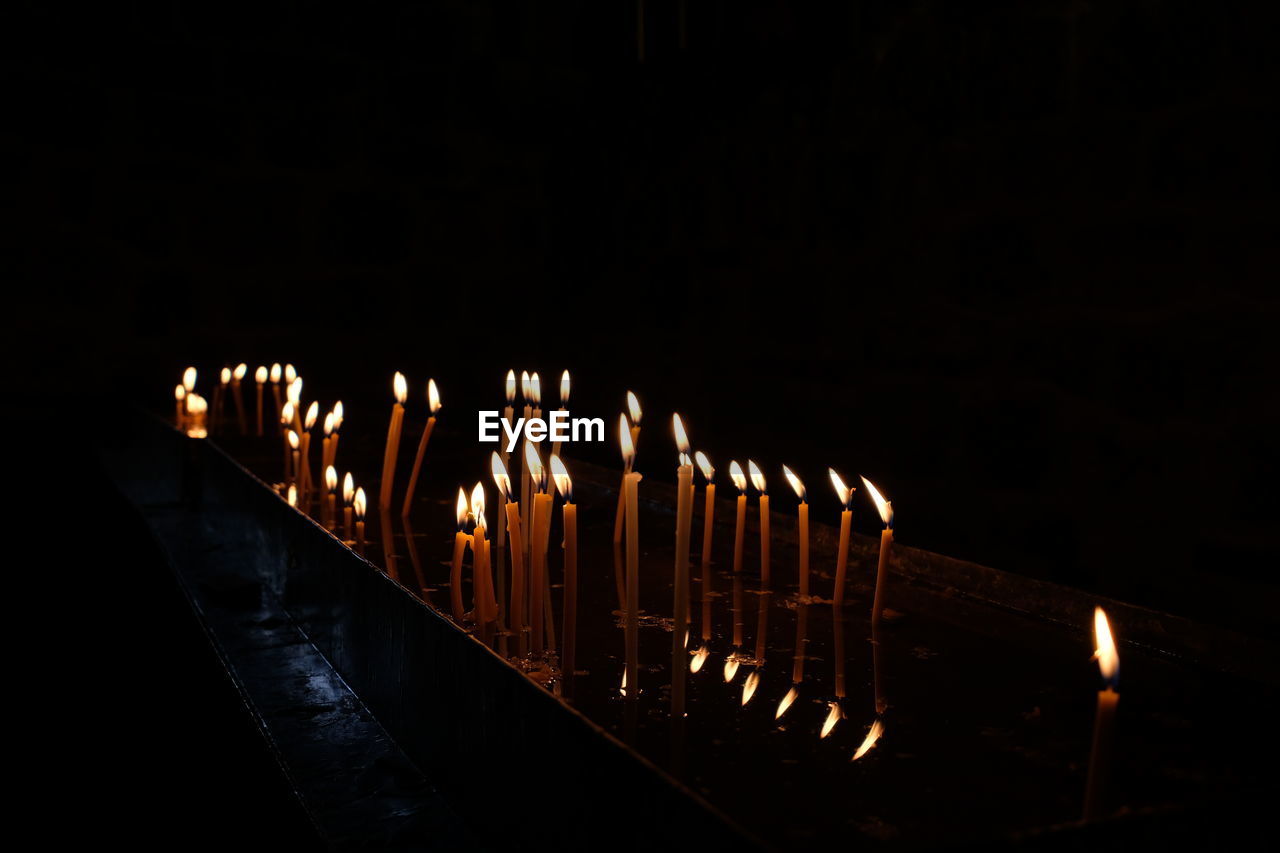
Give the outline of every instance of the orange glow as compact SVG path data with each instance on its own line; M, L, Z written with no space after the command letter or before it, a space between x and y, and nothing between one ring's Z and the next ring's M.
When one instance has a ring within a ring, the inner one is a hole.
M298 450L300 446L300 439L298 435L294 430L290 429L288 432L288 440L292 449L294 450Z
M732 682L740 666L740 662L735 652L727 657L724 665L723 672L724 681L728 683Z
M572 482L564 462L556 455L551 455L550 460L551 474L557 490L561 497L567 503L573 503Z
M199 394L192 393L186 395L185 402L187 413L193 415L201 415L207 413L207 401Z
M270 369L269 376L271 383L279 383L282 376L282 366L278 363L273 363Z
M620 692L624 695L626 695L627 681L627 675L625 667L624 668L620 684Z
M429 378L427 392L430 413L434 416L440 409L442 404L437 386L433 378Z
M839 704L835 702L829 702L829 712L824 722L820 732L820 739L825 739L835 727L843 715L840 708Z
M570 372L566 369L562 374L560 382L560 399L561 407L567 407L570 396Z
M740 494L745 494L747 487L747 481L743 471L739 463L735 460L730 463L729 469L730 477Z
M693 653L690 664L690 672L695 674L698 673L708 659L710 653L706 646L703 646Z
M760 677L758 671L754 671L749 674L744 683L741 701L741 705L745 707L753 697L759 684Z
M297 501L298 493L296 485L289 485L287 493L287 501L290 506L297 506Z
M793 686L784 696L780 701L775 714L775 720L780 719L790 708L794 703L799 694L797 688Z
M847 486L841 477L833 468L829 468L829 473L831 481L839 499L846 510L849 509L852 495L855 491Z
M642 419L642 410L637 397L632 391L627 391L627 403L632 423L639 427Z
M265 366L258 366L255 371L255 382L260 385L266 383L269 375L268 370Z
M788 467L784 465L783 470L785 476L791 486L802 503L807 502L807 491L803 483Z
M332 411L328 413L327 412L324 420L323 429L324 435L327 437L331 436L334 428L335 416Z
M1114 641L1107 616L1101 607L1096 607L1094 616L1095 652L1095 658L1098 662L1102 677L1113 687L1118 680L1119 668L1118 652Z
M333 465L328 465L325 471L325 481L326 489L330 492L336 492L338 484L338 477L336 469Z
M335 403L332 411L334 416L334 430L340 430L344 420L344 407L342 401L340 400Z
M358 520L363 520L366 512L367 504L367 499L363 487L359 487L356 491L353 501L353 506L355 514Z
M220 372L220 382L222 385L226 385L230 383L232 378L232 373L231 368L223 367Z
M467 496L463 488L459 487L455 511L456 521L458 530L464 530L469 512L469 505Z
M294 417L295 407L292 402L286 402L281 409L281 423L292 423Z
M493 452L491 458L491 470L494 481L500 493L508 502L512 502L511 483L506 469L500 456L497 452Z
M635 459L635 449L632 439L626 415L620 415L619 426L619 436L621 452L625 467L629 470L633 467Z
M180 384L175 386L175 390L174 394L175 400L180 401L184 400L187 392L183 385Z
M483 526L484 522L484 512L486 504L484 488L482 482L477 482L473 489L471 496L471 511L475 518L477 525Z
M286 363L284 370L284 378L287 383L292 384L297 377L297 371L291 363Z
M194 390L197 379L197 371L195 367L191 366L184 371L183 378L183 386L188 393Z
M242 380L247 373L248 368L246 363L240 363L234 368L233 375L234 380L238 382Z
M403 405L407 399L407 381L403 373L398 371L394 374L393 383L393 391L396 402Z
M347 472L344 477L343 484L343 494L344 504L349 505L353 502L355 490L353 474L351 472Z
M290 382L286 392L287 400L294 405L295 410L300 406L300 402L303 385L302 378L296 376Z
M893 527L893 511L891 502L886 501L875 486L868 480L864 477L860 477L873 500L875 504L883 523L888 527Z
M748 468L752 484L756 490L762 494L767 494L767 489L766 482L763 473L753 460L748 459Z
M540 407L542 402L541 391L541 384L539 375L535 370L530 377L530 387L532 394L532 402L535 407Z
M715 470L706 454L699 450L695 455L695 459L707 483L711 483L714 478Z
M851 761L856 761L865 755L868 751L874 747L882 735L884 730L883 722L877 718L872 724L866 736L861 744L852 757Z
M516 396L516 381L514 369L508 371L505 381L505 394L508 405L513 404Z
M678 450L682 457L687 457L691 450L690 443L680 415L676 412L673 416L673 426L676 445Z
M318 401L313 401L308 408L304 420L304 429L310 431L314 426L318 418L319 410Z
M522 370L520 378L520 391L522 401L527 403L532 401L532 394L530 386L530 376L528 370Z
M524 445L525 461L537 492L545 492L547 484L545 477L545 471L538 452L536 442L526 441Z

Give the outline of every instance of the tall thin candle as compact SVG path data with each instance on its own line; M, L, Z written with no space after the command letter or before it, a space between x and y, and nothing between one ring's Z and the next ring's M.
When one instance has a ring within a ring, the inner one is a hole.
M396 371L393 382L394 401L389 426L380 486L379 509L384 512L390 510L395 468L399 446L404 413L404 403L407 398L407 384L404 374Z
M571 687L576 665L576 640L578 583L577 568L577 508L573 501L572 481L565 465L559 456L551 456L550 467L555 485L563 501L562 516L564 531L564 589L561 669L567 686Z
M680 415L673 414L673 429L680 462L677 471L677 514L674 585L672 649L672 714L678 718L684 715L686 663L685 657L688 629L689 596L688 566L689 562L693 500L693 469L690 443Z
M844 508L842 512L837 557L837 563L833 601L836 606L842 605L844 600L849 546L851 534L851 499L855 490L847 486L837 472L829 467L829 475L834 488Z
M283 403L280 387L280 381L282 377L282 366L278 363L273 363L269 372L269 377L272 387L273 400L276 414L277 423L279 422Z
M784 465L783 472L799 499L798 510L799 570L799 594L804 597L809 596L809 516L807 500L807 491L803 483L788 467Z
M747 481L742 468L736 460L731 460L729 470L731 480L739 491L736 506L736 517L733 564L733 571L735 575L740 574L742 569L744 539L745 535L745 524L747 505Z
M704 478L705 484L704 523L701 565L702 637L704 641L709 641L711 637L710 603L712 590L711 573L710 569L714 520L715 496L716 487L714 481L715 469L705 452L699 451L695 455L695 460Z
M876 487L863 476L862 481L876 506L884 525L881 536L876 581L871 619L873 627L878 624L882 616L888 581L887 563L889 551L893 541L894 515L892 504L884 499Z
M344 505L343 528L343 534L345 541L354 539L353 516L353 503L355 492L354 480L352 472L346 472L343 482L343 501Z
M247 435L248 433L246 413L243 400L242 381L248 370L247 364L241 363L236 366L232 374L232 391L236 409L238 426L241 435Z
M1106 815L1106 792L1114 740L1115 719L1119 697L1117 688L1119 671L1118 653L1106 614L1101 607L1096 607L1094 617L1095 654L1105 686L1098 692L1095 721L1085 794L1083 815L1086 822L1098 819Z
M441 407L440 396L434 379L429 379L427 389L429 415L420 440L402 508L402 517L407 517L410 511L426 449L436 423L436 415Z
M633 450L633 462L624 464L623 477L632 470L629 466L634 464L634 454L638 447L638 440L640 432L640 423L643 413L641 406L634 392L628 391L626 397L630 420L629 433ZM625 507L624 489L620 489L617 510L615 518L614 540L616 544L623 542L623 523Z
M626 417L622 415L619 421L619 439L626 472L623 480L626 520L626 547L627 583L626 633L625 637L626 659L627 694L629 698L639 694L638 669L639 585L639 539L638 486L642 476L633 470L635 455L635 447Z
M268 369L264 366L258 366L255 371L256 397L256 411L255 432L256 436L260 437L264 435L263 424L263 406L264 386L268 376Z
M450 578L450 595L453 617L459 623L463 622L464 612L462 589L462 563L470 538L466 531L469 508L467 496L463 488L459 487L456 505L456 517L457 527L452 555Z
M526 441L524 450L527 464L530 474L533 505L529 538L531 542L531 557L529 583L531 632L530 647L535 656L545 650L544 630L544 601L546 578L546 550L549 533L551 505L551 497L546 491L547 486L546 473L535 443Z
M508 616L510 627L523 642L525 622L525 573L523 541L520 519L520 504L513 500L514 496L510 479L505 465L497 451L491 454L491 470L495 484L506 502L505 509L512 564L512 580Z
M354 513L356 518L356 533L354 538L358 551L362 554L366 543L365 534L365 516L367 508L367 498L363 487L356 490L353 502Z
M752 460L748 460L748 467L752 484L759 494L758 500L759 510L760 540L760 570L762 586L766 588L770 587L771 565L770 544L771 540L770 531L770 520L769 499L765 478L760 468Z

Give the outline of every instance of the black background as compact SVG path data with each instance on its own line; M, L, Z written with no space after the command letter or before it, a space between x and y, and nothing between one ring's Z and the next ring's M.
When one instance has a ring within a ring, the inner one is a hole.
M15 168L10 188L10 392L34 423L71 398L94 402L77 427L128 402L164 407L183 367L293 360L323 398L344 397L351 417L385 420L391 370L440 380L452 428L468 430L476 407L497 405L507 367L575 372L575 413L614 419L630 387L650 412L639 465L659 478L674 461L664 422L675 407L723 471L730 456L761 461L780 496L782 462L806 478L816 512L836 513L824 466L871 476L896 503L900 541L1274 638L1277 549L1270 498L1280 467L1275 380L1277 132L1273 119L1275 10L1270 4L1051 0L1040 3L857 2L832 6L688 0L682 48L679 4L648 2L646 62L637 62L634 5L584 2L521 6L463 0L432 4L271 5L175 4L31 5L9 35L6 158ZM856 525L875 527L864 501Z

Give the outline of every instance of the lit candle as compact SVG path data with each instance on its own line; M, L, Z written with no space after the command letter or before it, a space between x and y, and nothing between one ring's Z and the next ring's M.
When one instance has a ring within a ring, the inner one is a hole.
M310 472L310 462L309 453L312 431L318 419L319 409L318 402L314 400L307 410L303 425L304 429L301 438L301 457L302 467L301 471L302 489L304 502L309 506L309 497L314 488L314 482Z
M749 459L748 468L752 484L759 494L760 554L760 569L762 586L767 588L770 584L771 565L770 554L770 527L769 502L764 475L756 463Z
M569 400L571 380L569 370L564 370L560 382L560 402L559 411L566 412ZM560 455L562 442L558 441L553 441L552 446L551 455L556 456Z
M493 619L490 609L491 588L490 567L486 537L485 500L483 485L478 482L474 487L471 498L471 511L476 523L472 537L473 565L473 616L478 627L486 625Z
M834 701L828 701L829 710L827 716L820 731L820 739L825 739L831 732L843 717L843 712L839 703Z
M546 553L550 527L551 497L546 491L547 485L545 470L538 453L536 443L525 441L524 450L531 481L533 506L529 536L531 543L531 558L529 582L531 635L531 650L535 655L541 653L545 647L543 632L544 624L544 589L546 581Z
M799 564L799 594L803 597L809 596L809 516L807 500L807 491L803 483L785 464L783 470L786 477L799 499L798 512Z
M197 379L197 369L193 366L189 366L184 370L182 383L185 391L189 394L194 390Z
M232 387L237 415L238 425L241 435L248 435L247 420L243 400L242 387L241 383L248 370L246 363L239 363L232 373Z
M881 538L871 620L873 627L878 624L883 612L885 595L887 587L887 562L889 552L893 539L894 512L891 503L885 500L875 486L863 476L862 481L876 506L884 525Z
M516 394L516 377L513 369L508 371L505 380L505 398L506 404L503 411L503 419L510 424L514 416L514 402ZM498 565L499 579L504 571L503 554L506 537L506 512L498 512L497 517L498 521L497 534L495 538L498 551ZM505 449L505 443L500 442L499 446L503 448L499 455L505 469L509 456Z
M334 413L331 411L325 415L323 423L323 430L322 453L321 466L323 470L332 464L331 455L332 441L335 419Z
M287 490L287 501L290 506L295 507L297 506L298 492L296 485L290 484Z
M334 403L332 411L333 417L333 434L331 439L329 463L336 466L336 456L344 420L344 407L342 401L340 400Z
M856 761L866 755L876 744L882 735L884 730L884 726L882 720L877 718L872 724L866 736L861 744L852 756L851 761Z
M204 438L208 435L206 418L207 418L208 405L206 401L201 395L194 393L188 393L185 398L186 410L186 431L188 436L194 438Z
M365 536L365 517L367 506L367 499L363 487L357 489L353 500L353 504L356 521L356 531L355 540L358 550L362 553L366 543Z
M698 451L695 455L695 460L704 478L705 484L704 527L701 562L702 639L707 642L711 638L710 597L712 592L710 571L715 499L714 467L705 453Z
M463 488L459 487L456 505L456 522L457 526L451 564L450 579L450 600L454 619L461 624L464 616L464 607L462 589L462 564L466 549L470 543L470 536L466 531L469 509L467 496Z
M626 612L626 672L629 697L639 694L638 670L639 550L638 485L642 476L633 470L636 452L633 438L625 414L619 419L619 440L626 473L623 480L623 490L625 501L626 526L627 605Z
M1106 792L1114 738L1115 719L1119 697L1117 689L1119 669L1118 653L1106 614L1100 607L1096 607L1094 616L1095 656L1106 687L1098 692L1095 721L1084 803L1083 820L1092 821L1105 816Z
M672 714L678 718L684 715L685 685L685 650L687 642L689 605L688 580L693 501L693 469L690 443L680 415L673 414L672 421L679 462L677 473L677 521L674 578L672 653L673 678L672 689Z
M343 482L343 501L344 505L343 534L346 540L353 540L353 503L355 492L354 480L352 472L346 472Z
M512 582L509 609L510 628L523 639L525 608L525 576L523 554L523 541L519 513L520 505L515 501L510 479L502 459L496 451L491 454L491 470L495 484L506 502L505 510L512 562Z
M296 379L298 375L297 371L291 363L286 363L284 367L284 379L287 385L292 385Z
M273 363L269 372L269 377L272 387L273 398L276 414L277 422L279 422L283 405L283 401L280 389L280 381L282 377L282 366L278 363Z
M299 457L300 453L301 440L297 432L291 428L288 430L287 437L291 450L292 462L292 480L294 485L299 485L299 481L300 461Z
M851 500L854 490L846 485L838 473L829 467L829 475L834 488L844 508L841 517L835 584L833 599L835 605L839 606L844 602L849 545L851 533Z
M230 368L224 366L219 373L219 383L214 389L211 420L211 426L215 432L220 432L225 422L224 413L224 402L232 375Z
M740 574L742 568L747 502L746 490L747 486L747 481L741 466L735 460L731 460L729 468L731 480L738 490L736 509L735 542L734 547L733 570L735 575Z
M404 412L404 403L407 398L407 383L404 375L397 371L394 376L393 387L395 401L393 405L384 457L379 503L380 511L386 512L390 509L395 467L397 458Z
M439 392L433 378L429 379L427 389L429 409L429 417L427 421L418 446L412 471L402 509L402 517L408 517L410 511L426 449L436 422L436 414L441 407Z
M302 431L301 419L303 412L301 405L301 397L303 386L303 382L301 377L295 376L293 380L289 383L286 389L286 394L287 400L291 405L293 427L298 433Z
M532 393L528 371L522 371L520 381L521 398L523 405L523 418L526 424L532 416ZM520 453L521 475L521 505L531 508L530 487L530 474L526 461L526 456L522 448ZM527 444L527 437L523 442Z
M330 465L325 468L325 481L327 505L327 518L324 525L331 531L336 528L336 513L338 477L335 467Z
M186 389L181 383L175 386L174 396L175 400L175 427L180 430L184 429L184 422Z
M640 421L643 413L637 397L632 391L628 391L626 397L631 423L629 430L633 452L638 448L638 439L640 432ZM617 510L615 518L614 540L616 544L623 542L623 522L625 507L624 490L620 488ZM624 467L623 478L630 471L630 467Z
M291 454L291 447L289 439L293 417L293 403L285 403L281 410L281 431L284 457L283 472L283 481L291 481L293 468L290 464Z
M264 435L263 426L263 408L264 386L268 378L268 369L264 366L258 366L255 371L256 395L256 436L260 437Z
M562 518L564 533L564 578L563 621L561 670L567 686L571 686L576 664L576 635L578 580L577 571L577 519L576 506L573 502L572 482L566 467L560 457L553 455L550 460L550 466L555 486L563 501Z

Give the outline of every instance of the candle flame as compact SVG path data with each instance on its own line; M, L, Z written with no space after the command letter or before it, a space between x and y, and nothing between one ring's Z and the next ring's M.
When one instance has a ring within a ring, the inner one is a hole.
M791 486L802 503L807 502L807 491L803 483L788 467L784 465L783 470L785 476Z
M627 403L632 423L640 427L642 416L642 410L638 399L634 393L630 389L627 393Z
M754 671L749 674L744 683L741 700L741 704L744 708L753 697L759 684L760 677L758 671Z
M523 402L531 402L530 375L527 370L522 370L520 378L520 388L521 398Z
M775 713L775 720L780 719L790 708L794 703L799 694L797 688L793 685L780 701Z
M185 369L183 376L183 386L188 393L194 390L197 378L197 370L193 365Z
M1109 686L1114 687L1118 681L1119 667L1118 651L1114 641L1107 616L1101 607L1096 607L1094 617L1095 655L1102 676Z
M514 370L509 370L505 380L505 394L508 405L514 403L516 392L516 380Z
M693 653L690 665L690 672L695 674L698 673L705 663L709 656L709 649L704 645Z
M429 378L427 392L430 413L434 416L440 409L442 404L437 386L433 378Z
M672 417L676 445L678 450L682 457L687 457L691 450L690 444L682 419L678 413L674 413Z
M298 493L297 486L292 484L288 487L287 494L287 501L290 506L295 506L296 508Z
M318 418L319 408L318 401L313 401L308 408L306 414L304 421L304 429L310 431L314 426Z
M220 382L222 385L226 385L230 383L232 378L232 373L231 369L227 367L223 367L220 372Z
M852 757L851 761L856 761L862 757L875 746L877 742L883 734L884 728L882 721L877 718L872 724L866 736L861 744Z
M825 739L835 727L842 717L842 713L839 704L835 702L829 702L829 712L824 722L820 732L820 739Z
M725 683L730 683L735 677L740 665L736 652L727 657L723 669L723 676Z
M396 371L393 380L393 391L396 402L403 405L407 399L407 381L403 373Z
M290 401L284 404L281 409L281 423L290 423L293 421L295 408L294 403Z
M242 381L247 372L248 368L246 363L240 363L235 368L233 372L233 377L236 382Z
M175 387L174 396L175 400L182 401L186 396L186 390L184 386L178 383Z
M288 440L290 445L293 450L298 450L300 445L300 440L298 435L292 428L288 432Z
M334 428L335 420L334 412L326 413L323 425L323 431L325 436L327 437L331 436Z
M570 374L567 369L563 371L560 383L560 402L562 408L567 407L570 396Z
M524 446L525 461L537 492L546 492L546 486L545 471L538 452L536 443L531 441L525 441Z
M757 491L763 495L767 493L766 481L762 472L753 460L748 459L748 468L752 484Z
M477 482L474 487L471 496L471 510L478 526L484 527L484 512L486 505L485 493L482 482Z
M706 454L699 450L695 455L695 459L707 483L711 483L714 478L715 470Z
M745 494L747 487L747 481L742 468L736 460L731 460L729 468L730 477L740 494Z
M295 376L289 383L286 393L287 400L294 405L295 411L300 405L300 401L303 385L301 377Z
M255 382L260 385L268 381L268 369L264 366L258 366L255 371Z
M890 528L893 526L893 512L891 503L885 500L876 487L866 477L860 477L873 500L876 506L883 523Z
M344 477L343 484L343 494L344 504L349 505L352 503L355 491L354 480L352 472L347 472Z
M332 411L334 416L334 430L340 430L344 420L344 406L341 400L340 400L335 403Z
M290 363L286 363L284 369L284 378L287 383L292 384L297 377L297 372L294 366Z
M335 466L329 464L325 471L325 481L326 489L331 493L336 492L338 485L338 475Z
M624 668L620 684L620 691L622 695L626 695L627 681L627 672L625 666Z
M491 473L496 485L500 492L507 502L512 502L511 483L505 466L499 454L495 450L491 457Z
M550 466L552 475L557 491L566 503L573 503L572 482L570 476L564 463L558 455L551 455L550 460Z
M358 520L364 520L367 507L367 500L364 488L360 487L356 491L353 501L353 506L355 514Z
M186 409L189 414L195 415L206 414L208 406L207 402L200 394L191 393L186 396Z
M852 495L854 490L848 487L840 476L833 468L829 468L829 475L834 488L842 504L847 511L849 508Z
M619 437L622 457L625 467L629 470L633 467L635 459L635 449L632 439L626 415L622 414L619 420Z
M465 529L466 524L469 512L469 502L464 488L460 486L458 490L458 496L455 508L455 514L457 527L459 531Z
M282 376L282 366L278 363L273 363L270 369L269 376L271 383L279 383Z
M540 407L542 402L541 391L541 384L539 374L535 371L530 376L530 387L532 394L532 402L535 407Z

